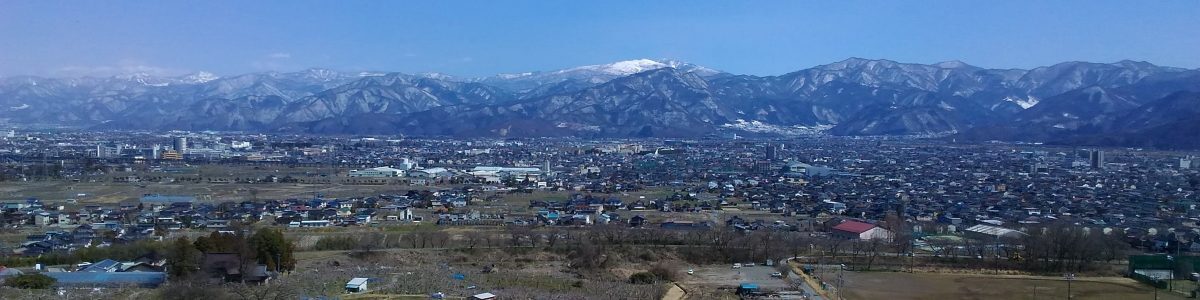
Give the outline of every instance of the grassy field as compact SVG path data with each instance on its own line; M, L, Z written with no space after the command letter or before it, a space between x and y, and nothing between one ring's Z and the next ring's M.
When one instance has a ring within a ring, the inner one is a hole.
M288 183L177 183L155 182L125 183L100 182L42 181L5 184L0 187L0 200L19 200L33 197L52 202L59 202L69 199L77 199L79 203L97 203L104 204L136 199L145 194L190 195L196 196L202 201L241 201L255 199L265 200L269 199L310 198L317 192L327 197L345 198L350 197L377 195L383 193L403 193L411 189L422 189L439 188L428 186L387 185L355 185L336 183L306 184Z
M1067 299L1067 282L1057 277L1005 276L967 275L879 272L845 272L845 282L842 288L842 296L846 299ZM1098 278L1079 278L1071 284L1072 299L1097 299L1101 300L1152 299L1154 291L1149 287L1127 278L1113 277L1100 277ZM1179 295L1173 295L1160 291L1158 299L1185 299ZM837 280L830 278L830 283L834 284Z

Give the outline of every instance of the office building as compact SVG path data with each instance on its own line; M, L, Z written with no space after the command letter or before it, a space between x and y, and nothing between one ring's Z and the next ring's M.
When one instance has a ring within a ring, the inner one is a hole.
M1104 152L1100 150L1093 150L1089 152L1089 160L1092 168L1097 169L1103 168L1104 160Z
M186 137L175 137L173 143L173 147L175 152L179 153L181 155L187 153L187 146L188 141Z
M778 150L779 150L777 146L773 144L767 144L766 151L766 160L771 161L773 161L777 160L778 156Z

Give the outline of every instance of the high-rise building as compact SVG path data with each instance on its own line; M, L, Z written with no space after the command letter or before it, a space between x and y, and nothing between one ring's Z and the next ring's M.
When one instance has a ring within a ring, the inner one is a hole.
M173 148L177 153L181 154L181 155L186 153L187 151L187 142L188 142L186 137L175 137L173 143Z
M1190 169L1193 164L1194 157L1190 156L1186 156L1188 157L1180 158L1179 163L1179 168L1182 169Z
M96 158L112 158L121 156L123 148L121 145L108 146L108 145L101 144L97 145L96 152Z
M1103 168L1104 162L1104 152L1100 150L1093 150L1089 152L1089 159L1092 168L1097 169Z
M776 145L772 144L767 144L766 151L766 160L770 161L774 161L777 160L778 156L778 149Z

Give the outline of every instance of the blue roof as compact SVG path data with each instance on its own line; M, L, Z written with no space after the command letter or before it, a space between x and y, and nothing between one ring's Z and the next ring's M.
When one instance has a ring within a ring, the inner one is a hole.
M105 260L92 264L82 269L78 272L109 272L118 265L121 263L110 259L105 259Z
M742 283L740 286L741 289L758 289L758 285L757 284L749 283Z
M41 274L57 279L56 286L113 286L136 285L144 287L156 287L166 281L166 274L162 272L46 272Z

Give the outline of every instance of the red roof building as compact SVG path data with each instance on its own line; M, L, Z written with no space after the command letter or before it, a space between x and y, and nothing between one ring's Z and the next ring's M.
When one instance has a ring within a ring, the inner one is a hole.
M863 222L846 220L832 228L832 235L839 238L848 239L868 240L873 239L890 239L892 235L890 231L872 224Z

